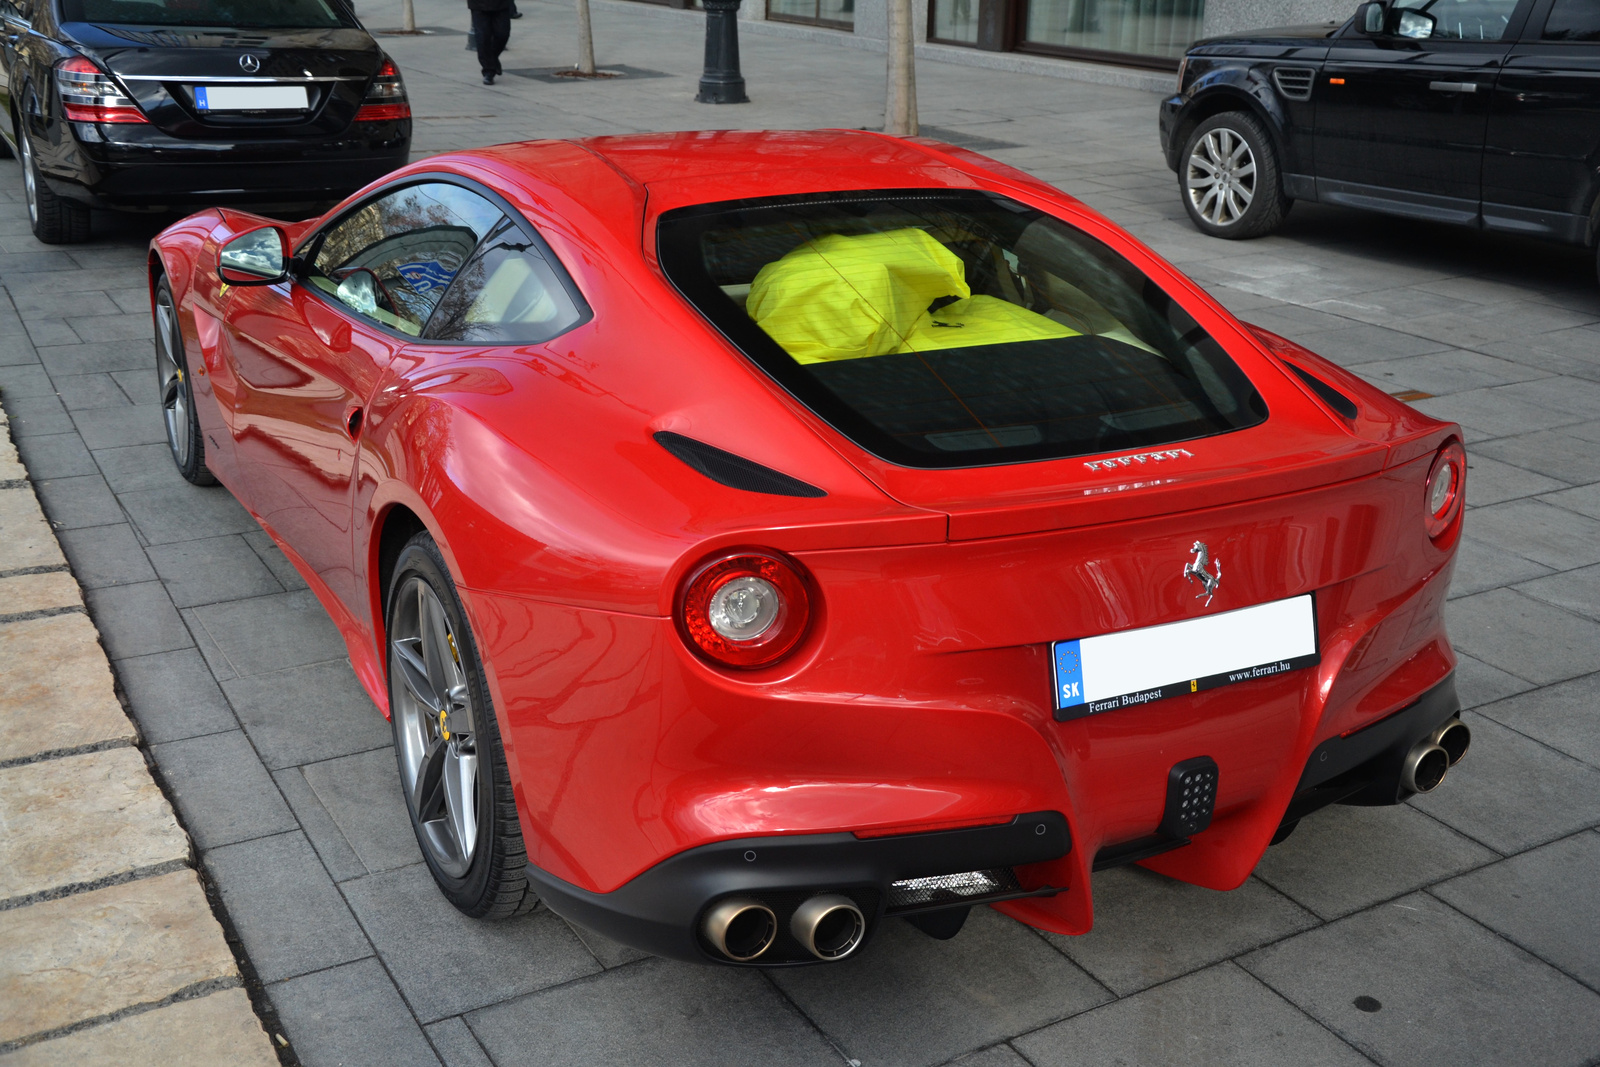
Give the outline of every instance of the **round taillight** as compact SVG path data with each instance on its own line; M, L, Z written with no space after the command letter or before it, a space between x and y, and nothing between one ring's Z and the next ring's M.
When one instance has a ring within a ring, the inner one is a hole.
M688 646L718 665L749 669L771 665L790 653L804 637L811 615L806 581L796 563L768 552L742 551L718 555L704 562L688 579L681 600L677 619Z
M1450 528L1463 508L1466 459L1464 448L1458 440L1452 440L1440 449L1429 473L1425 488L1424 504L1427 531L1430 538L1438 538Z

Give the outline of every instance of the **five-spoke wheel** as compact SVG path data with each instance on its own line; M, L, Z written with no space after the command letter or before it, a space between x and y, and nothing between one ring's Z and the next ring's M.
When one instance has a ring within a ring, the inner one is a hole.
M526 852L507 765L477 648L444 559L429 533L419 531L400 550L389 582L386 615L389 702L401 785L419 845L440 890L458 909L474 917L501 918L532 910L539 903L526 881Z
M163 276L158 282L154 302L154 315L157 382L167 440L174 463L185 479L196 485L215 485L215 479L205 464L205 448L194 404L183 337L178 325L176 308L169 281Z
M390 671L401 683L395 687L394 724L402 782L419 827L422 843L442 871L456 878L464 875L471 864L479 836L479 764L473 708L456 639L439 598L421 576L411 576L396 592L390 632Z

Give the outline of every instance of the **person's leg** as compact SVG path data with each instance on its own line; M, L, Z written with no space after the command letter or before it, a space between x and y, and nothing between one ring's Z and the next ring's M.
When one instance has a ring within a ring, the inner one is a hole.
M472 21L481 71L487 85L499 70L498 51L494 44L495 27L494 20L496 12L471 11Z
M497 75L503 73L500 60L501 55L507 46L510 32L510 13L507 8L491 14L494 21L493 30L493 36L494 46L492 54L492 61L493 72Z

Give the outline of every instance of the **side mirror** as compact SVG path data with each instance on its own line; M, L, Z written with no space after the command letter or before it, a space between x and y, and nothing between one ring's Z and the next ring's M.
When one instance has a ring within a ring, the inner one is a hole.
M1397 14L1396 34L1401 37L1415 39L1426 39L1431 37L1436 27L1436 20L1434 16L1423 12L1407 9L1400 9Z
M1384 34L1387 21L1387 8L1383 2L1368 2L1359 5L1355 19L1355 25L1361 34L1371 36L1379 36Z
M253 286L274 284L287 279L289 257L285 232L276 227L268 226L247 232L234 238L222 247L219 254L218 274L224 283L234 286Z

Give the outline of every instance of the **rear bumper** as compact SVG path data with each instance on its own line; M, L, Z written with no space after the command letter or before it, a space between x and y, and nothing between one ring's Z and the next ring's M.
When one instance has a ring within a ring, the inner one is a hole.
M156 139L138 143L76 142L76 150L40 155L46 183L58 195L102 208L148 209L236 204L289 204L337 201L409 161L409 123L392 123L361 137L321 143L203 144Z
M699 919L714 901L733 894L752 897L774 908L782 931L797 904L819 891L848 894L867 916L869 939L885 917L1055 894L1065 888L1041 883L1020 871L1020 888L1013 891L906 906L891 900L890 885L897 880L1023 866L1061 859L1072 849L1067 820L1057 811L1021 815L1002 825L861 839L850 833L748 837L705 845L670 857L609 893L588 892L530 864L526 871L544 903L559 915L609 937L665 957L691 961L723 962L698 935ZM782 966L809 962L781 939L756 966Z

